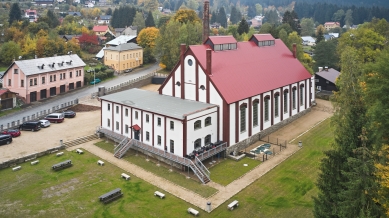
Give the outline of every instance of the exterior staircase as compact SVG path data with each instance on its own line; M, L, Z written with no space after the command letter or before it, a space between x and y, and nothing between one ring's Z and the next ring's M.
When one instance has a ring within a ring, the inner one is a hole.
M78 138L75 139L70 141L64 142L63 145L67 148L81 144L97 139L98 139L98 136L94 134L86 136L85 136Z
M132 139L125 138L120 142L118 146L115 147L114 152L114 156L119 159L123 157L126 152L130 149L133 143L132 144Z
M188 166L190 167L195 174L200 180L203 184L205 184L209 182L210 182L210 175L200 167L196 164L191 161L190 161Z

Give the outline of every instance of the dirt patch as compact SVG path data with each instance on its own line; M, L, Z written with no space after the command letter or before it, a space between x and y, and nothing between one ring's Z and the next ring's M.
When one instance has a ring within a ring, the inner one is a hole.
M79 180L77 179L72 179L68 181L58 185L45 189L42 190L42 197L45 198L50 198L56 196L60 196L64 194L68 193L75 190L74 184L79 184Z
M101 108L97 106L82 104L78 104L74 106L69 109L75 112L86 112L100 110Z
M141 89L151 91L158 92L158 88L159 89L161 85L157 84L151 84L144 86L139 89Z

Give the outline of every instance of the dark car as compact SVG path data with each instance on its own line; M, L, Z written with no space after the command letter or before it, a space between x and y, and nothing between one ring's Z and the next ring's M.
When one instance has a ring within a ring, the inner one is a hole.
M9 130L5 130L1 133L3 134L7 134L13 136L11 137L16 137L21 135L21 132L17 129L7 129Z
M41 122L37 121L32 121L28 122L25 122L19 126L19 130L31 130L32 132L37 131L41 129Z
M12 136L7 134L8 135L0 135L0 145L10 144L12 141Z
M63 112L64 113L64 117L67 118L73 118L77 115L76 114L74 111L68 110Z

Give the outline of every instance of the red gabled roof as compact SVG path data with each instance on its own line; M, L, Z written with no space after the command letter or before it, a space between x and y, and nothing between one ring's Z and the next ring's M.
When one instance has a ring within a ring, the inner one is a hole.
M5 93L9 91L8 89L0 89L0 96Z
M253 37L255 38L259 41L274 40L275 40L273 36L270 34L253 34L252 38Z
M130 127L132 128L136 131L139 131L141 128L136 124Z
M236 39L232 36L210 36L207 41L208 41L208 40L212 42L212 44L224 44L233 43L237 43Z
M272 90L310 78L311 75L298 60L294 58L292 53L280 39L275 39L275 45L259 47L252 41L244 42L238 42L236 50L212 51L212 73L210 79L222 96L222 97L228 104ZM195 45L188 47L200 63L203 69L206 70L206 49L211 47L208 45Z
M104 25L100 26L94 26L93 29L94 32L104 32L108 30L108 26L107 25Z
M340 24L339 22L326 22L325 25L335 25L333 24L337 25L341 25Z

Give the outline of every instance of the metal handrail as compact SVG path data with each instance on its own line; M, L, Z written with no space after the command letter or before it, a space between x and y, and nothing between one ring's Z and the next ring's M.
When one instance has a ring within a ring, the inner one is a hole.
M198 159L200 160L204 160L224 150L227 148L227 142L225 142L217 146L216 147L202 153L197 156Z
M209 180L210 178L210 172L208 170L200 160L196 157L195 158L195 162L196 164L200 169L208 178Z

